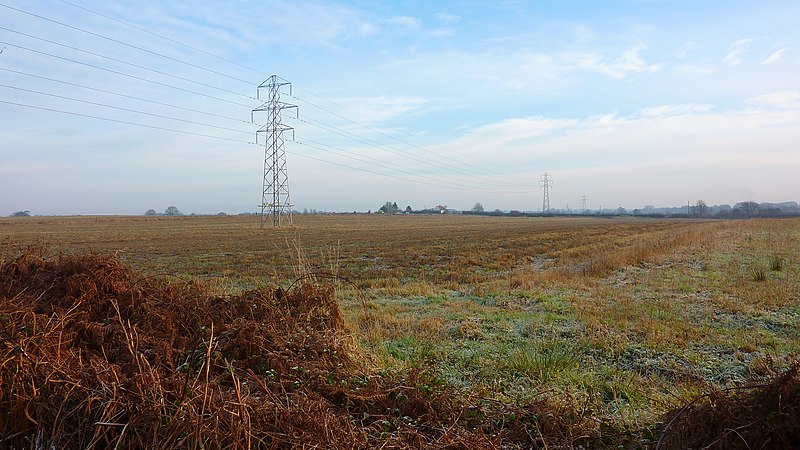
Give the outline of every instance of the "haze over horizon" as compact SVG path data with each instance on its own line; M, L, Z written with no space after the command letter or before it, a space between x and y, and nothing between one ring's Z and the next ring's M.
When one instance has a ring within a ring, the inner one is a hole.
M541 210L540 175L551 174L550 207L578 209L585 194L590 209L678 206L701 199L709 205L800 200L800 31L796 25L800 4L792 1L743 2L663 0L578 1L420 2L233 2L196 1L116 3L91 0L0 0L0 161L0 216L24 209L36 214L140 214L174 205L185 213L254 212L261 199L264 149L252 143L258 125L249 123L258 85L274 73L293 83L281 99L298 106L298 118L288 111L283 122L294 128L294 140L286 143L290 193L296 210L374 211L388 200L417 209L443 204L463 210L480 201L486 209Z

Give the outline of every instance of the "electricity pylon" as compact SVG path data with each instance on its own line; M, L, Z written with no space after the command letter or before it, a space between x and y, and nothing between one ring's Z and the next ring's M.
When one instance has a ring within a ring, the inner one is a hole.
M293 130L293 128L282 123L281 111L298 107L281 101L280 100L280 91L283 86L289 86L291 96L291 83L273 74L257 88L257 96L259 100L262 88L268 90L268 98L261 106L251 111L251 123L255 113L263 111L267 113L267 122L256 131L256 143L260 132L266 134L264 145L265 149L264 172L262 188L261 215L261 227L264 228L267 222L271 220L274 227L279 227L284 223L292 225L292 206L290 202L288 183L288 174L284 144L283 132Z
M544 173L541 177L539 182L540 186L543 190L543 206L542 211L545 213L550 212L549 195L549 188L552 187L552 178L550 178L548 173Z

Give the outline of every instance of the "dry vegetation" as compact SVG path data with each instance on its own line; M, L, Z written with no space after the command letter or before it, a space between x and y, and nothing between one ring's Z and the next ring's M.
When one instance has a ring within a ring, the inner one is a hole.
M798 392L800 228L796 219L716 222L651 220L348 215L299 217L291 229L261 230L251 217L101 217L0 219L0 380L0 442L6 447L296 448L316 446L324 448L618 448L784 448L798 445Z

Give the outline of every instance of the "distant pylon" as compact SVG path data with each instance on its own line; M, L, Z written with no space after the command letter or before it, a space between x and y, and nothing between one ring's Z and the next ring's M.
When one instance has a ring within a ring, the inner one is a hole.
M581 199L582 209L584 213L588 212L587 205L587 198L585 194L581 196Z
M280 89L284 86L289 86L291 96L291 83L273 74L257 88L257 96L260 100L261 88L269 91L268 98L263 104L251 112L251 122L255 112L267 111L267 122L256 131L256 143L259 133L266 133L265 144L264 174L262 186L261 217L261 225L262 229L271 220L273 226L279 227L284 223L292 225L292 206L290 202L288 183L288 174L284 144L283 132L294 128L282 124L281 111L285 109L297 108L297 106L280 101Z
M548 173L544 173L540 179L540 186L543 190L543 204L542 211L545 213L550 212L549 195L549 188L552 187L552 180Z

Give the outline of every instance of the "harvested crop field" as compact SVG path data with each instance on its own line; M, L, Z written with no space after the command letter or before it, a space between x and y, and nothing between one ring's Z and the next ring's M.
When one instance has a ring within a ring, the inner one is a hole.
M800 446L797 358L800 353L800 220L690 221L625 218L506 218L496 217L337 215L297 217L294 228L261 230L255 217L100 217L0 219L0 441L8 448L781 448Z

